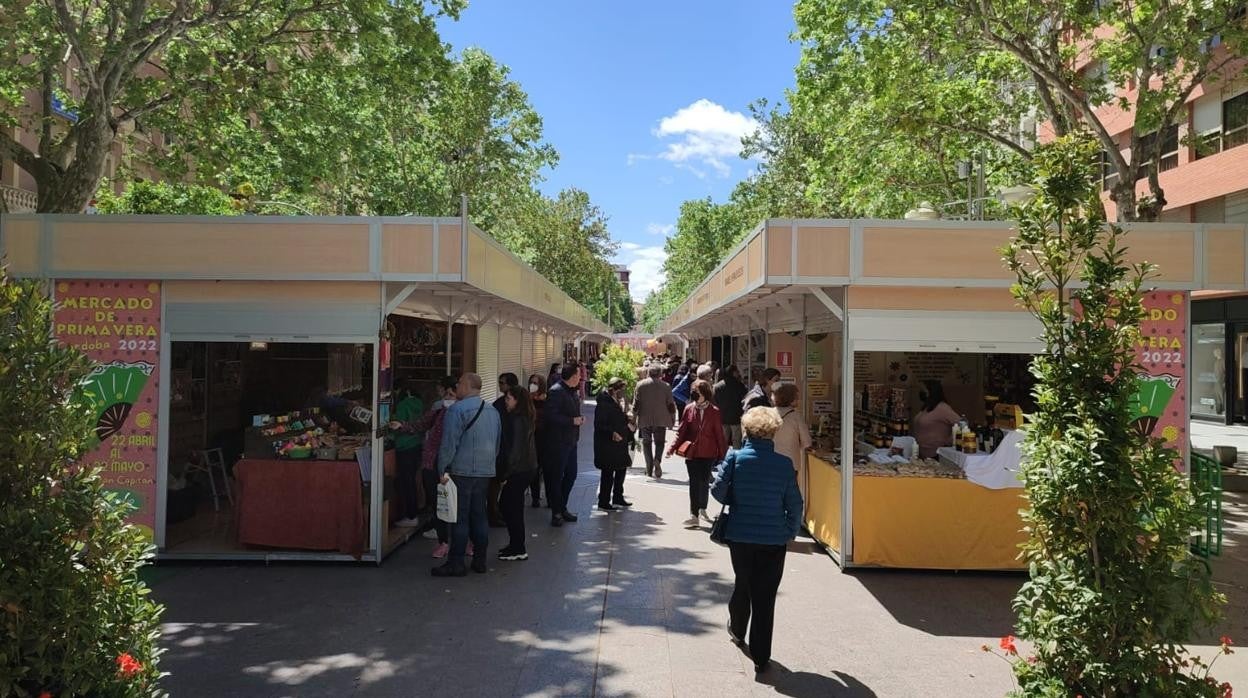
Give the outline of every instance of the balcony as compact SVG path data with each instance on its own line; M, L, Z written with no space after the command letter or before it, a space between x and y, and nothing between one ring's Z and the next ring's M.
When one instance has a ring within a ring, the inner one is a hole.
M6 185L0 185L0 194L3 198L6 210L10 213L34 213L37 205L37 194L33 192Z

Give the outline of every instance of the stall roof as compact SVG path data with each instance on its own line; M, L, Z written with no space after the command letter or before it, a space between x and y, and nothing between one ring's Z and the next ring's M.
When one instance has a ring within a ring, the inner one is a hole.
M757 226L661 325L659 333L718 331L762 308L792 307L801 295L841 293L841 305L894 309L907 308L906 300L921 296L925 303L919 309L939 309L941 301L975 301L961 310L1009 311L1015 307L1007 292L1014 279L1001 261L1000 250L1014 234L1011 222L913 221L862 219L767 219ZM1234 224L1129 223L1129 258L1133 261L1149 260L1161 263L1156 287L1173 290L1248 290L1248 225Z
M606 324L470 222L465 226L460 218L379 217L191 216L134 216L15 214L0 216L0 251L14 276L66 279L70 278L273 281L376 281L384 284L387 299L397 307L416 290L430 290L451 299L458 297L490 302L496 310L511 309L559 325L586 332L608 332Z

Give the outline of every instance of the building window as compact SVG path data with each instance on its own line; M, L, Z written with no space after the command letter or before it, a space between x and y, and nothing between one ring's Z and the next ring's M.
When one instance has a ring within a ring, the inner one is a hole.
M1151 150L1160 132L1161 141L1158 148L1157 159L1157 166L1159 173L1177 167L1179 146L1178 133L1178 125L1166 127L1163 131L1155 131L1140 137L1139 147L1142 153Z
M1233 97L1222 103L1222 149L1227 150L1248 142L1248 91L1237 97Z
M1199 159L1215 155L1222 151L1223 139L1221 130L1211 130L1197 135L1194 144L1193 159Z

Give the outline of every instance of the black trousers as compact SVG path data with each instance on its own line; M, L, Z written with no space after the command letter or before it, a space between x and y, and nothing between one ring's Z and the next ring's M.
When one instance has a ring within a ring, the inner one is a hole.
M554 514L561 514L568 510L568 499L573 489L577 475L578 462L577 457L577 444L553 446L545 470L545 481L548 501Z
M748 624L748 645L752 659L757 665L770 661L772 644L776 596L783 573L786 550L784 546L729 542L732 565L735 575L735 585L729 604L729 623L733 633L738 637L745 638Z
M399 512L400 518L411 519L418 517L421 512L420 492L422 488L421 475L421 458L422 452L420 448L396 450L396 486ZM427 496L436 496L436 493L427 493Z
M536 503L540 502L540 496L544 477L542 464L542 460L539 456L538 462L538 466L531 475L529 485L530 494L532 501Z
M709 490L715 461L711 459L687 459L686 464L689 476L689 492L691 512L695 517L702 510L707 508L709 500Z
M530 473L523 473L510 477L504 484L500 493L499 506L509 534L509 543L507 548L513 551L520 552L526 552L525 514L525 495L529 487L530 479Z
M624 481L627 469L602 469L598 499L599 506L615 502L621 502L624 498Z

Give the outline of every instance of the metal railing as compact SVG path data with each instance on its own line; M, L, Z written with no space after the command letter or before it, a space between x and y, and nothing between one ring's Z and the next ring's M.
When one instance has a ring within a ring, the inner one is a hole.
M31 213L35 212L37 204L37 196L35 192L6 185L0 185L0 196L3 196L6 206L7 211L11 213Z

